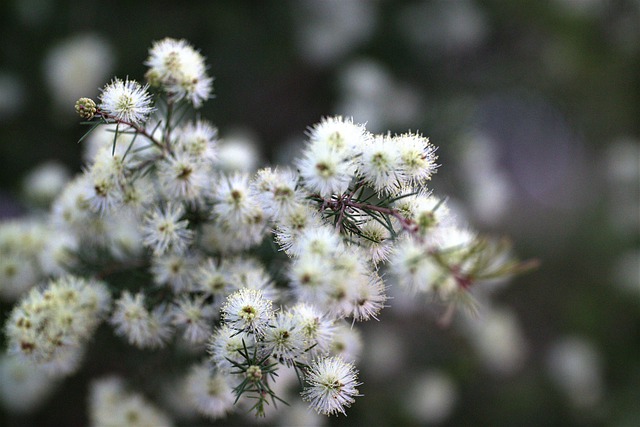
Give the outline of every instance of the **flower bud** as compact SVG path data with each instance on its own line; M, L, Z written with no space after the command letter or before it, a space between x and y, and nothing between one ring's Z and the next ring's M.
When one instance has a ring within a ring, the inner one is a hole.
M92 119L97 111L96 104L92 99L88 98L80 98L75 104L75 109L78 114L82 117L88 120Z

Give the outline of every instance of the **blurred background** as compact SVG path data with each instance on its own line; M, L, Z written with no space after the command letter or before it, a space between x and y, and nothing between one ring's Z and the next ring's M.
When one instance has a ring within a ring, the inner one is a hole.
M362 354L359 366L363 393L345 417L312 419L327 425L577 425L638 426L640 415L640 0L550 0L546 1L466 0L416 1L353 0L100 2L96 1L4 0L0 6L0 218L24 216L37 202L37 197L26 192L48 167L63 179L82 170L81 145L76 143L85 131L74 111L74 101L81 96L96 97L100 88L114 76L143 80L148 47L166 36L187 39L206 56L216 95L198 113L218 126L222 145L228 144L229 156L246 162L246 167L289 163L304 139L305 130L326 115L342 114L366 125L371 132L422 131L438 148L440 167L431 187L437 195L448 195L458 215L481 232L510 238L520 259L537 258L542 264L536 271L493 287L491 300L483 304L478 318L457 317L449 329L436 325L443 309L395 295L376 323L362 325ZM67 379L37 407L22 412L3 401L0 425L85 425L88 372ZM207 424L202 420L192 419L183 425ZM1 303L3 320L11 306Z

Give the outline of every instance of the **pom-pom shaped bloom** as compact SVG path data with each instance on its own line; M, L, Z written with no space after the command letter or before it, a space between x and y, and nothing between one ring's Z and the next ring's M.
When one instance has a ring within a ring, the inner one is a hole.
M196 204L203 200L204 192L209 182L210 165L207 163L195 157L186 151L179 151L157 163L157 171L159 180L163 191L169 199L183 200L192 204Z
M425 183L437 169L435 148L429 141L429 139L417 134L411 133L407 133L393 137L392 141L396 144L400 152L401 166L408 183L419 185L424 185Z
M353 123L353 119L344 118L340 116L326 117L308 131L309 141L312 146L320 146L334 150L339 153L352 153L360 151L360 149L368 140L370 136L363 125Z
M311 407L319 413L326 415L335 415L339 412L346 414L345 408L350 406L355 401L354 397L360 396L356 387L362 384L357 381L357 371L353 364L345 362L340 358L336 357L329 357L316 360L311 364L306 373L305 378L308 385L302 392L303 399L309 402Z
M216 419L224 417L227 413L232 412L235 399L235 395L226 375L216 371L212 371L211 367L206 363L202 363L193 366L185 380L185 392L190 404L201 414L212 419Z
M191 343L200 343L205 341L211 334L211 330L212 320L215 314L213 307L205 303L203 297L191 298L185 296L180 299L173 308L172 315L174 325L184 328L184 336L187 341Z
M191 240L193 236L193 232L188 229L188 220L179 220L184 214L184 208L179 204L168 203L164 208L155 208L145 219L142 228L142 233L144 237L144 244L153 250L154 255L162 255L170 250L176 253L180 253L184 251Z
M296 190L298 178L296 173L288 169L273 171L269 168L259 170L252 184L258 200L264 211L270 215L276 217L282 214L290 212L300 203L301 196Z
M191 102L195 108L199 108L210 96L213 79L207 76L203 56L185 40L177 40L170 38L166 38L160 41L155 42L149 52L149 56L145 64L150 67L146 75L147 79L152 86L158 86L166 92L173 101L178 101L185 98Z
M263 344L268 352L278 360L285 363L289 366L305 353L305 336L302 327L301 318L290 312L281 311L277 313L272 325L266 331Z
M180 151L184 151L195 158L208 162L214 162L217 158L217 152L216 148L218 131L216 127L204 120L197 120L194 122L190 122L182 128L178 129L176 141L176 150Z
M221 327L215 330L207 344L207 349L216 368L225 373L230 372L233 367L233 362L237 363L241 363L244 359L241 353L244 349L252 348L255 344L254 336L246 332L235 330L226 325L222 325Z
M306 342L306 348L313 354L323 354L327 353L333 338L335 327L332 321L325 316L314 306L304 303L298 303L291 308L291 312L297 317Z
M392 138L388 136L379 135L361 147L361 155L356 159L358 173L364 180L367 184L371 185L376 192L396 193L405 180L405 175L401 166L401 160L399 147Z
M362 147L368 143L370 136L362 125L355 124L351 121L338 116L324 119L309 130L309 143L305 149L301 158L296 163L305 188L312 193L317 193L324 197L345 192L356 170L353 158L361 152Z
M220 217L221 222L240 223L248 220L257 207L257 204L250 189L248 174L236 173L227 177L222 177L215 190L214 197L216 203L214 207L214 213Z
M412 238L404 238L396 247L391 257L390 262L391 269L397 278L399 284L414 292L428 292L432 290L434 282L441 277L443 271L429 254L429 248L424 244Z
M116 334L127 337L130 344L134 345L140 348L155 348L163 346L171 333L170 324L170 319L164 306L159 306L150 312L145 306L145 298L142 292L132 295L125 290L116 302L116 306L110 320L115 327Z
M99 97L100 101L99 107L102 113L115 120L135 125L143 123L154 109L151 104L152 103L151 96L147 90L147 86L142 86L136 81L127 79L123 80L119 79L115 79L103 88Z
M45 371L37 368L30 364L25 364L23 360L13 355L4 354L0 356L0 401L5 409L11 412L20 413L27 413L35 409L42 404L55 388L58 382Z
M300 174L303 179L303 184L307 190L325 197L335 194L343 194L347 189L355 171L355 167L347 155L343 152L326 145L315 144L307 147L303 153L303 157L297 163Z
M274 314L271 301L264 298L261 290L243 288L230 295L221 310L222 318L225 324L237 331L246 331L259 336L264 336L267 327L271 324Z

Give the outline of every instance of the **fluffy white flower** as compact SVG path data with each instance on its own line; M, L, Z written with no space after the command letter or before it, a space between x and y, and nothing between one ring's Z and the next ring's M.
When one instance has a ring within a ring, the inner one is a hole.
M184 40L176 40L169 37L155 42L149 52L149 56L145 64L150 67L146 75L147 79L152 86L160 86L170 97L174 102L185 98L191 102L195 108L199 108L210 96L213 79L207 76L204 59L200 53Z
M167 198L174 200L181 200L196 204L202 201L209 183L210 165L195 157L187 151L178 151L166 157L161 161L157 163L157 174L163 191Z
M232 361L240 363L244 360L240 352L246 349L252 348L255 344L254 336L244 331L238 331L224 324L214 331L207 345L207 349L211 357L211 360L220 371L225 372L229 372L233 367Z
M350 323L341 322L335 324L335 328L330 346L330 355L338 356L344 360L355 363L359 359L363 345L361 334L359 330L353 327Z
M154 282L158 285L168 285L176 295L184 291L191 291L194 287L194 276L199 260L197 256L192 253L187 251L179 254L173 253L168 253L161 256L155 256L152 260L151 270Z
M223 418L227 413L232 412L235 400L235 396L232 388L228 380L227 376L219 372L213 371L207 363L202 363L193 366L185 380L185 391L190 403L199 413L213 419Z
M35 409L49 396L54 389L56 383L55 379L42 370L34 367L33 365L26 363L18 357L4 354L0 356L0 402L2 402L2 406L11 412L20 413L26 413Z
M290 312L281 311L277 313L272 325L266 329L264 340L262 343L267 351L274 357L290 366L303 355L307 347L304 332L302 328L301 318Z
M296 188L297 187L298 175L294 172L288 169L272 171L269 167L258 171L255 178L252 183L252 187L257 196L257 200L260 204L265 212L271 216L276 217L294 210L299 203L301 203L302 196Z
M176 138L176 150L183 151L196 158L210 163L215 161L217 157L217 149L216 151L218 129L205 120L197 120L194 122L190 122L178 130Z
M181 204L176 204L168 203L164 208L158 207L151 212L145 219L142 228L142 233L144 237L144 244L153 250L154 255L161 255L170 250L175 253L180 253L184 251L193 237L193 231L188 229L188 220L179 220L184 214L184 210Z
M303 399L310 402L310 407L322 414L329 415L337 415L338 412L346 414L345 407L350 407L355 400L354 397L360 396L359 392L356 387L363 384L357 381L357 371L353 364L345 362L340 358L336 357L330 357L317 360L313 362L306 372L305 379L308 385L302 392Z
M141 86L137 81L126 79L124 81L120 79L115 79L109 84L104 87L99 97L100 101L99 108L104 113L119 121L136 125L144 122L153 110L151 96L147 90L147 86Z
M97 95L97 88L110 76L114 63L114 54L113 47L103 38L95 34L76 34L54 45L47 54L44 64L45 79L52 95L52 99L60 106L61 111L73 111L68 108L80 97L87 96L92 97Z
M32 289L12 311L5 326L9 351L45 367L51 368L52 374L65 375L75 371L83 353L83 343L91 336L110 305L110 297L105 284L68 275L50 282L45 289Z
M394 139L388 136L378 135L369 142L362 145L360 154L356 161L358 174L362 176L365 182L372 186L376 192L396 193L402 185L405 180L405 175L401 166L401 158L399 148Z
M130 344L134 345L140 348L153 348L162 347L166 342L171 333L170 324L170 319L164 306L158 306L151 312L146 308L144 295L141 291L134 296L125 290L116 302L116 306L110 320L110 322L114 325L116 333L127 338Z
M225 324L237 331L246 331L254 334L257 336L264 336L267 327L269 327L273 319L274 314L271 301L264 298L261 290L244 288L235 292L229 296L221 311L222 318Z
M212 320L215 315L214 309L210 304L206 304L203 297L191 298L185 296L179 299L172 309L172 313L173 324L184 329L184 336L187 341L191 343L200 343L205 341L211 334Z
M436 148L429 142L429 139L417 134L407 133L393 137L392 141L398 146L400 152L401 166L407 180L407 184L423 185L430 179L432 174L436 171L437 167L436 161L437 157L435 153Z
M385 292L386 287L382 279L376 273L372 272L368 280L361 280L357 282L353 294L353 298L351 302L352 310L350 314L354 320L361 321L373 318L377 320L377 315L384 306L387 299Z
M349 155L360 151L360 148L369 140L370 136L363 125L353 123L352 119L339 116L334 117L325 117L317 124L312 127L308 132L310 145L315 146L328 148L338 153Z
M304 303L298 303L291 308L291 312L297 317L306 341L306 348L313 354L326 354L329 350L333 338L335 327L333 322L324 315L314 306Z
M384 225L377 221L372 219L368 219L359 227L362 236L358 241L366 250L367 255L375 265L388 259L393 247L392 244L391 234L388 228Z
M89 417L93 426L105 426L114 427L119 426L142 427L165 427L173 425L168 416L140 394L129 392L125 389L123 382L119 377L96 379L91 385L89 396Z
M397 278L399 284L414 292L429 292L433 290L434 283L442 276L443 272L429 253L429 249L426 245L411 238L406 238L397 245L391 257L390 261L391 271Z
M250 189L248 173L236 173L230 176L222 176L215 190L213 197L216 202L213 210L215 214L219 216L221 221L226 221L241 222L247 220L255 210L257 204Z
M310 193L317 193L323 197L327 197L333 194L342 194L347 190L355 171L355 167L350 159L345 153L334 148L329 145L314 144L307 147L303 153L303 157L297 161L297 166L302 177L304 186Z

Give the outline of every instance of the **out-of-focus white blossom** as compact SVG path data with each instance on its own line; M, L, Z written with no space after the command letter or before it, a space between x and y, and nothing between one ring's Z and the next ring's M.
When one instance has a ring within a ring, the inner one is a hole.
M151 85L160 87L174 101L186 99L197 109L211 96L213 79L206 74L206 67L203 56L185 40L178 40L170 38L166 38L160 41L155 42L149 52L149 57L145 63L149 68L146 77Z
M185 379L185 392L190 403L199 413L211 419L220 419L234 410L235 397L232 387L229 383L229 377L211 368L208 363L201 363L192 367L189 373Z
M132 392L126 390L123 380L117 377L108 377L93 381L89 393L89 417L92 426L109 427L129 426L134 427L166 427L174 424L165 413L140 394Z
M114 49L105 38L96 34L86 33L88 34L76 34L55 44L48 53L43 66L45 78L53 99L61 111L68 111L70 115L73 114L73 106L77 99L87 96L92 97L98 95L98 89L109 76L114 66Z

